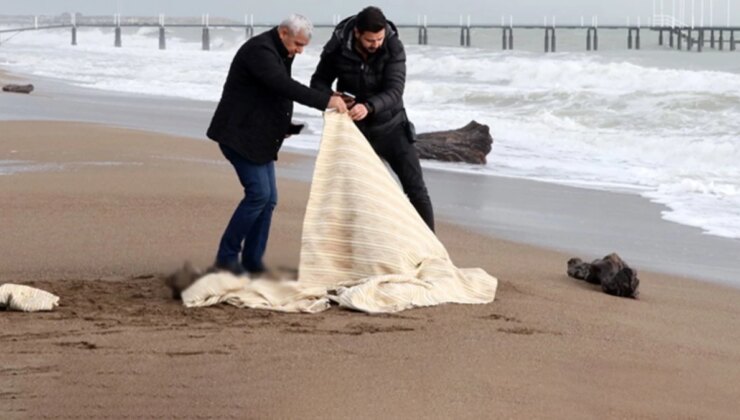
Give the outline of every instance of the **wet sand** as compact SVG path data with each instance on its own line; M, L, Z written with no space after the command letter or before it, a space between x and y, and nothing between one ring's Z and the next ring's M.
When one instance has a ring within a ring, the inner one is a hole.
M0 83L10 83L14 82L18 80L18 77L9 74L1 68L0 69Z
M0 159L53 166L54 170L0 175L0 283L12 281L41 287L61 296L61 308L48 314L0 313L0 410L5 418L201 417L267 418L406 417L460 418L734 418L740 408L737 380L740 376L740 290L638 270L642 283L640 300L618 299L564 275L568 255L490 237L442 223L437 233L459 267L482 267L501 280L496 302L479 306L448 305L408 311L397 315L372 316L336 309L317 315L292 315L220 306L189 311L170 299L161 277L187 259L201 266L211 263L220 234L241 193L239 183L213 143L89 124L33 122L0 122ZM282 177L279 182L280 195L266 261L275 267L297 268L301 224L309 185ZM277 173L290 172L304 157L281 154Z

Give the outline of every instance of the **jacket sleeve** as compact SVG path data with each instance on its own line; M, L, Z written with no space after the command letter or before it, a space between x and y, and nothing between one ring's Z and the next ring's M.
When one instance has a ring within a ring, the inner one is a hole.
M398 38L394 38L389 44L390 57L384 68L381 91L366 100L372 107L374 112L378 113L390 108L401 101L405 87L406 69L406 58L403 46Z
M332 94L332 84L338 75L333 57L333 52L337 42L334 35L332 38L325 46L316 69L311 79L310 86L313 88L326 93Z
M247 70L254 78L276 94L291 100L322 111L326 109L330 99L330 94L314 89L312 89L292 79L276 54L266 46L260 46L250 51L249 56L245 55L243 59L244 66Z

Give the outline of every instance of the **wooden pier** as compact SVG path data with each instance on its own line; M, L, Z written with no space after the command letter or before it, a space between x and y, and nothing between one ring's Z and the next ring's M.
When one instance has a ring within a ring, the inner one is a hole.
M544 24L513 24L512 19L508 23L494 24L471 24L469 16L465 24L461 16L459 24L428 24L425 17L416 24L398 24L398 28L411 29L418 31L418 44L428 46L431 30L440 29L454 29L460 32L460 46L471 47L473 30L501 30L502 50L513 50L515 42L515 33L522 31L541 31L544 37L544 52L557 52L557 30L580 30L584 32L584 43L586 51L597 51L599 47L599 31L625 31L626 48L640 50L642 45L642 35L646 30L657 34L657 44L664 47L668 37L667 47L679 50L702 52L706 48L735 51L740 40L736 40L736 32L740 31L740 27L722 26L698 26L679 24L673 19L669 23L662 17L653 19L653 24L646 26L638 25L599 25L594 17L590 25L567 25L555 25L554 17L549 25L546 18ZM39 25L36 19L33 26L0 30L0 34L39 30L69 28L71 32L71 45L78 45L77 34L78 28L112 28L114 33L113 45L118 48L123 46L122 28L159 28L159 49L166 49L166 40L167 28L201 28L202 50L210 50L210 33L212 29L239 28L244 30L246 40L253 36L256 28L269 28L275 24L259 23L255 24L252 16L245 17L244 24L230 23L211 24L207 15L203 15L200 23L166 23L163 15L159 16L158 22L124 22L119 15L114 15L111 22L76 22L74 18L67 24ZM335 24L314 24L315 28L333 28Z

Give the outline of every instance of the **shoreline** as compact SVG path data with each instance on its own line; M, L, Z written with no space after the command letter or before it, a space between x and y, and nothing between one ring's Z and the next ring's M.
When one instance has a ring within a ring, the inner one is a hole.
M241 196L241 186L213 143L94 124L55 122L0 122L9 139L0 145L1 160L11 148L16 159L67 165L66 170L0 176L0 211L7 222L0 225L0 281L14 281L39 287L61 296L61 306L51 313L27 314L0 311L0 352L4 355L0 376L0 409L11 418L104 416L333 418L345 416L349 406L357 418L377 418L391 413L400 417L617 418L734 417L739 407L733 387L740 374L740 329L733 327L740 318L740 290L640 270L641 296L636 300L613 297L565 275L567 254L500 239L448 223L439 223L438 235L458 267L480 267L500 279L496 301L486 305L444 305L373 317L336 308L317 315L287 314L220 306L189 310L170 298L161 276L188 259L200 267L211 263L220 232ZM302 220L309 191L307 183L279 176L279 198L265 262L274 267L297 268ZM305 158L281 154L278 171L299 167Z

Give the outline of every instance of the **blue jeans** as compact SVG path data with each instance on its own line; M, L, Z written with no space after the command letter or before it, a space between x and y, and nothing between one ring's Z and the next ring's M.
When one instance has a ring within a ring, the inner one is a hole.
M277 203L277 190L274 169L274 162L263 164L255 164L249 161L227 146L219 145L222 152L233 166L244 189L244 197L236 208L221 239L217 256L217 263L226 265L237 263L241 252L241 265L249 272L260 272L265 270L262 260L266 248L273 210Z

